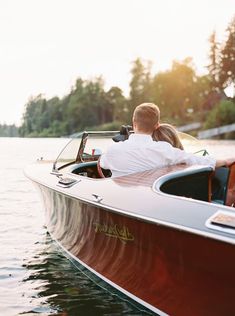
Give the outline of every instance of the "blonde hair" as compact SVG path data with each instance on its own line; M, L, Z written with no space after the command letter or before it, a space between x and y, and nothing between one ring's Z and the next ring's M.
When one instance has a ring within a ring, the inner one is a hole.
M153 140L156 141L165 141L171 144L172 146L183 150L184 149L177 132L175 128L171 125L170 124L162 123L155 129L152 135Z
M139 130L146 133L152 133L156 127L157 124L159 124L160 116L160 111L157 105L156 105L152 103L142 103L135 108L133 115L133 122L135 122Z

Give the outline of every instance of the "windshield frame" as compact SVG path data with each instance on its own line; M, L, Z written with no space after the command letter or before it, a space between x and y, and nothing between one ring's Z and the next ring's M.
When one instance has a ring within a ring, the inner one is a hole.
M57 172L66 167L72 164L85 162L85 160L83 156L87 141L90 137L94 137L98 136L105 137L110 137L110 139L114 136L115 136L120 132L118 131L86 131L79 133L71 139L69 141L63 148L60 152L53 164L52 172ZM72 158L67 162L58 167L58 164L60 159L74 140L77 140L80 139L80 143L77 148L76 152L73 160ZM98 157L94 156L95 159L93 160L97 160L100 155L96 156Z

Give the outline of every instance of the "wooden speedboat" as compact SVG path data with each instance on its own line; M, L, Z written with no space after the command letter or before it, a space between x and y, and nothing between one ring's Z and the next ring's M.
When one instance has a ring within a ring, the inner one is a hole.
M171 166L161 169L150 170L126 176L114 178L109 177L101 178L96 164L102 150L111 143L115 132L84 132L76 138L72 139L53 164L40 161L26 169L26 174L39 188L45 205L47 230L68 255L104 281L153 312L162 315L207 315L233 315L235 308L234 296L235 290L235 203L235 166L228 168L219 168L215 173L210 167L194 165L193 166L181 165Z

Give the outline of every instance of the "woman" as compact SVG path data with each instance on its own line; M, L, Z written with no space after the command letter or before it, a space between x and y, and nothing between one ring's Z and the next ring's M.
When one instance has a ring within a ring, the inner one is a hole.
M183 150L184 149L177 132L175 128L171 125L166 123L161 123L163 124L159 124L159 126L154 131L152 135L153 140L156 141L164 141L170 143L172 146Z

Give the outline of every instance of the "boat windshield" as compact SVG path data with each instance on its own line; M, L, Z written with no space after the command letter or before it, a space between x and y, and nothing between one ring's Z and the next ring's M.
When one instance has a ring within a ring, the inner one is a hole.
M183 145L184 149L188 152L189 152L201 155L207 155L208 153L206 149L204 148L203 147L202 142L194 137L188 134L182 132L178 132L179 137Z
M58 156L53 166L53 170L59 170L64 167L76 162L77 163L82 162L93 161L97 160L102 153L106 151L107 147L113 143L112 137L117 135L118 131L112 131L108 132L107 131L103 132L85 132L77 134L76 137L72 138L69 142L63 149Z
M72 138L62 150L55 161L53 165L53 170L58 170L63 166L68 165L73 162L74 162L77 156L78 149L80 145L83 133L76 135L76 138Z

